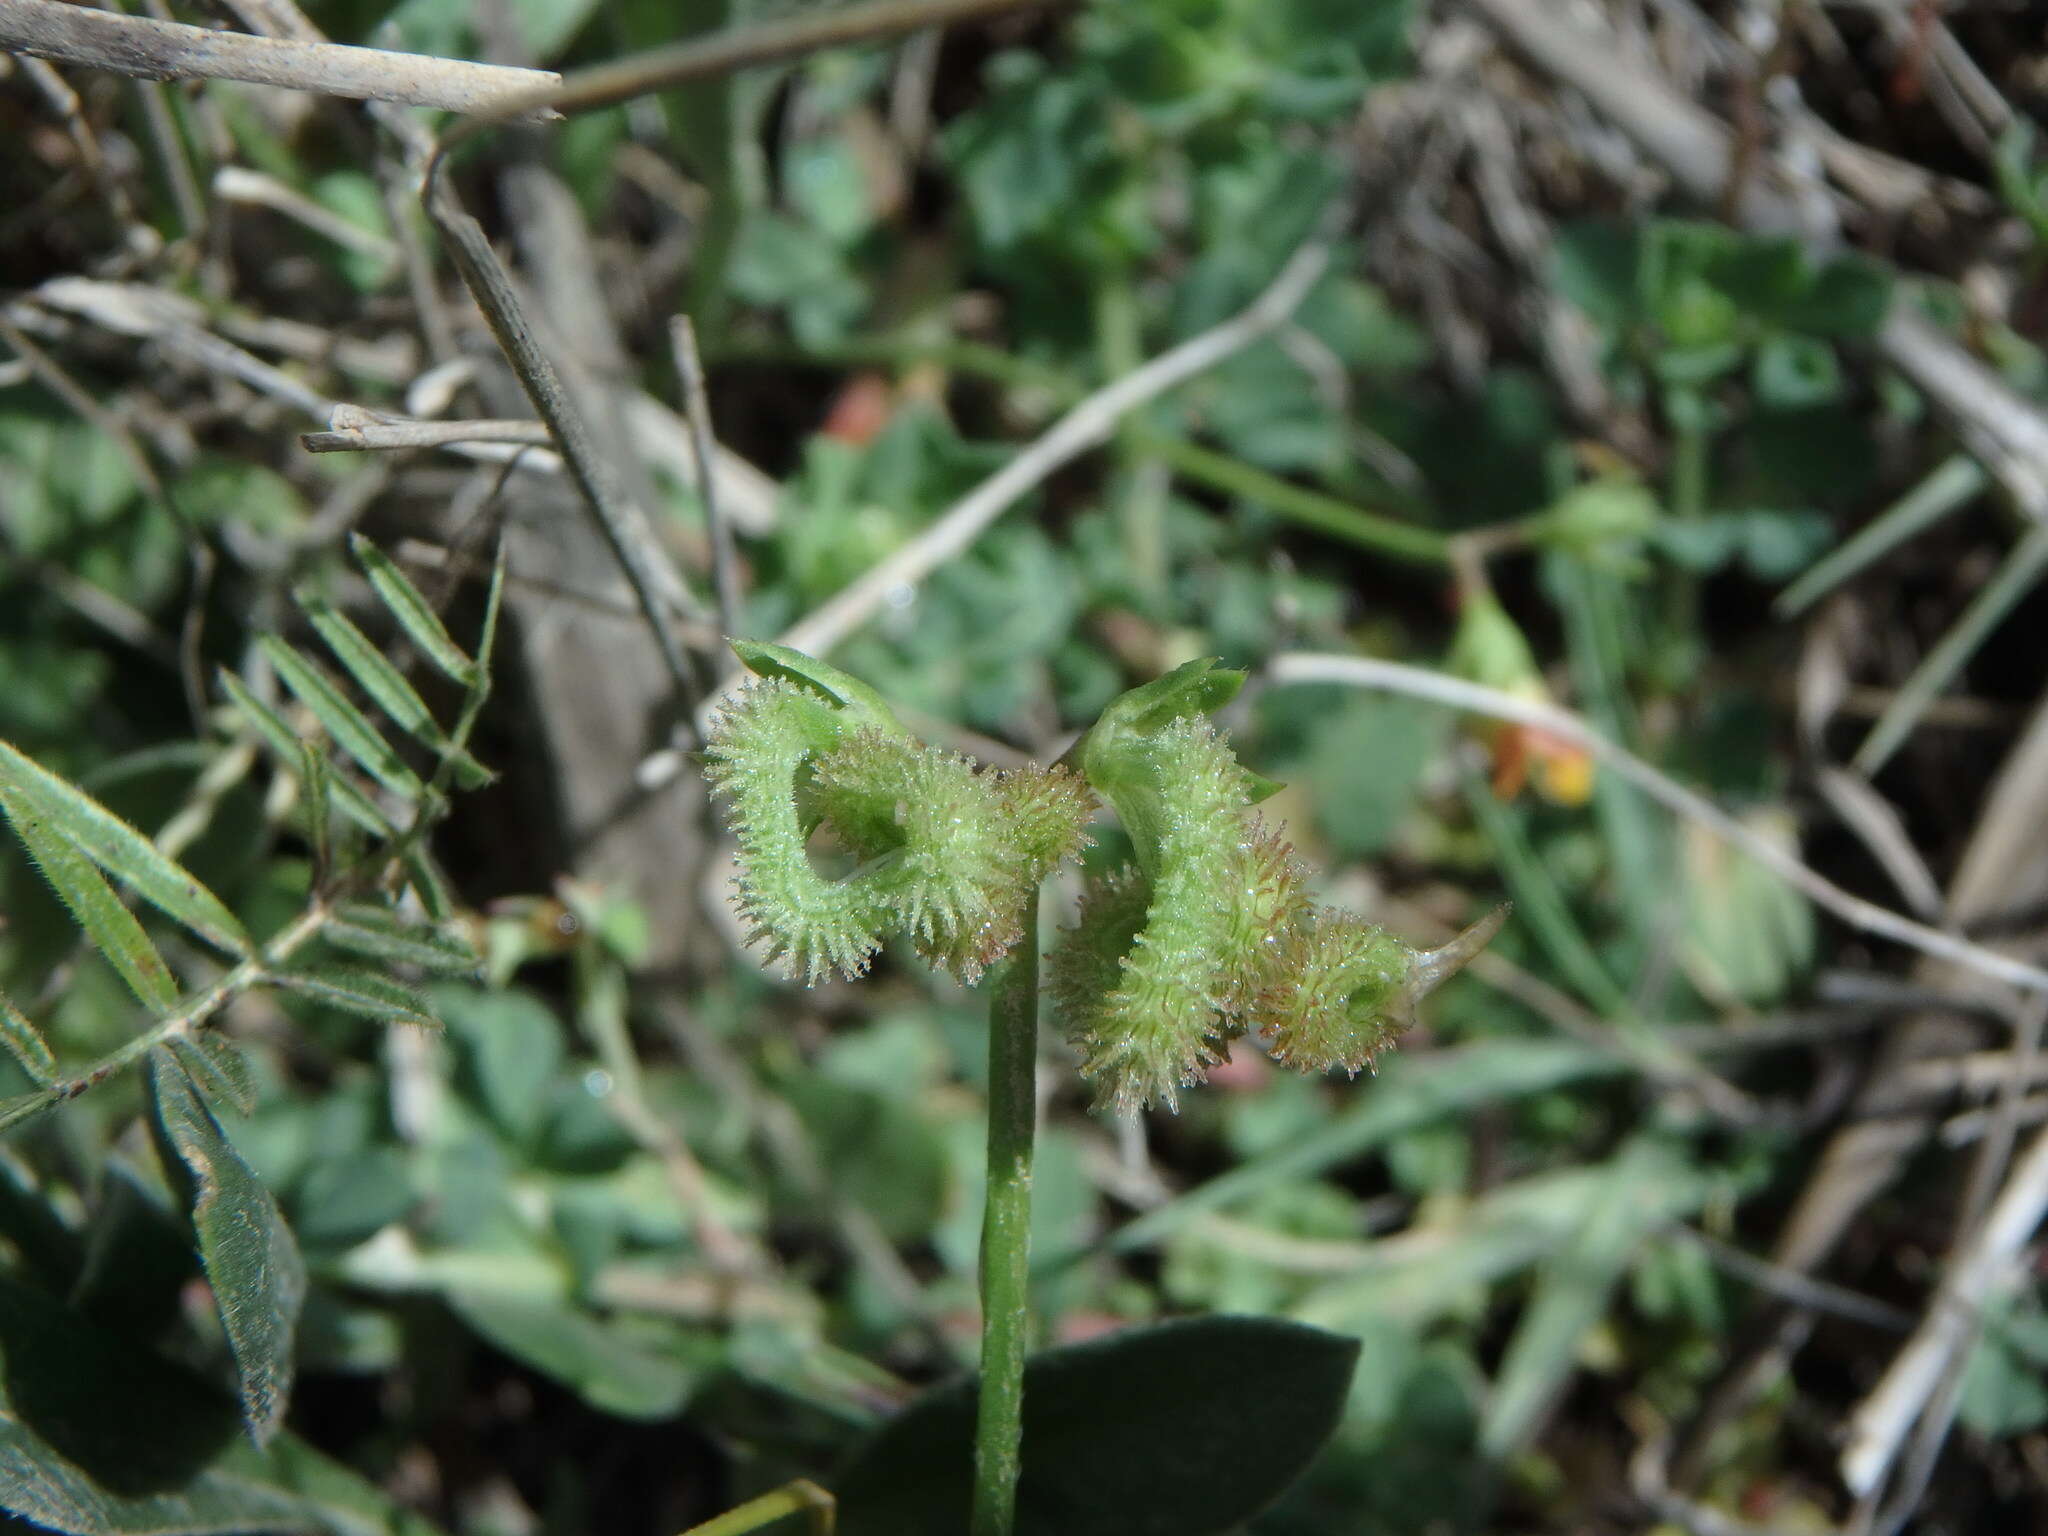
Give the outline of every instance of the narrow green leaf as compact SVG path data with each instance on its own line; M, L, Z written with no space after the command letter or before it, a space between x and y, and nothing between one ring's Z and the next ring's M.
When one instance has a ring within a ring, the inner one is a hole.
M362 712L317 668L278 636L262 635L257 642L289 690L309 708L338 745L370 775L407 801L416 801L424 794L424 786Z
M684 1355L684 1339L673 1326L642 1320L601 1321L586 1310L551 1300L451 1289L445 1297L458 1316L491 1344L572 1388L595 1407L623 1418L653 1420L670 1419L682 1408L703 1369Z
M1015 1529L1019 1536L1209 1536L1239 1528L1279 1496L1306 1468L1339 1422L1360 1348L1355 1340L1279 1319L1216 1315L1127 1331L1099 1341L1040 1352L1027 1365L1023 1404L1023 1469ZM862 1444L831 1484L839 1499L839 1536L950 1536L968 1527L974 1403L972 1380L929 1391Z
M397 668L354 623L315 593L296 593L299 604L336 658L388 717L434 753L453 757L457 781L469 789L491 781L491 773L452 741L437 722L423 699Z
M0 994L0 1043L38 1086L47 1087L58 1081L57 1065L53 1052L33 1023L4 996Z
M438 923L450 921L459 908L452 893L434 861L424 848L415 843L405 852L404 864L410 879L410 887L418 896L429 919Z
M114 878L128 883L143 899L218 947L238 955L247 953L250 941L241 924L221 901L145 836L82 792L0 740L0 794L37 808L55 830Z
M353 904L326 924L322 936L336 946L386 963L416 966L424 970L448 974L472 974L481 966L481 959L464 943L454 941L431 927L405 924L385 909L367 904Z
M302 740L300 744L300 775L303 794L302 812L311 846L313 888L323 890L334 866L331 837L334 800L331 766L322 743Z
M849 725L864 725L896 735L904 731L883 696L868 684L820 660L780 644L734 638L727 641L739 660L758 677L783 679L818 695L846 713Z
M167 1011L177 1002L178 985L133 913L121 901L94 864L49 825L40 809L10 791L12 787L0 782L0 806L32 858L66 907L143 1003L154 1010Z
M195 1035L175 1035L168 1041L168 1048L186 1070L192 1081L216 1100L224 1101L245 1116L253 1112L256 1101L256 1085L248 1060L239 1047L214 1030L206 1029Z
M1949 457L1899 499L1842 544L1817 561L1779 595L1772 608L1779 618L1794 617L1832 590L1925 529L1976 499L1990 483L1987 473L1968 455L1959 454Z
M231 702L252 723L274 752L288 766L303 777L306 771L303 753L304 742L278 713L255 697L237 675L222 668L218 676ZM377 838L388 839L397 835L390 822L361 791L343 777L329 773L325 779L335 807L360 828Z
M352 535L351 547L373 586L401 626L424 653L451 680L466 687L477 680L478 667L452 639L426 599L392 561L363 536Z
M1853 758L1853 766L1867 776L1875 774L1911 733L1929 704L1949 684L1991 632L2034 587L2048 567L2048 527L2036 526L2017 544L1952 627L1930 651L1902 685Z
M1584 1339L1606 1312L1611 1295L1638 1245L1648 1234L1697 1201L1703 1181L1699 1173L1664 1146L1643 1138L1628 1145L1612 1160L1590 1192L1577 1233L1544 1264L1506 1352L1481 1427L1480 1446L1494 1460L1513 1454L1537 1430L1542 1413L1577 1365Z
M1317 1176L1325 1170L1357 1158L1414 1129L1471 1112L1475 1107L1546 1092L1586 1079L1620 1075L1633 1069L1624 1053L1568 1040L1500 1040L1425 1056L1396 1056L1383 1065L1369 1092L1360 1093L1342 1113L1308 1133L1261 1154L1130 1221L1108 1239L1111 1252L1128 1252L1152 1246L1203 1213L1225 1209L1269 1188Z
M192 1217L200 1255L239 1374L243 1419L252 1440L261 1447L281 1425L292 1380L294 1338L307 1284L303 1260L275 1200L232 1146L177 1059L165 1051L151 1056L151 1082L158 1127L193 1182Z
M354 968L320 968L271 973L269 979L284 988L348 1012L383 1021L433 1026L436 1022L424 999L413 988L373 971Z

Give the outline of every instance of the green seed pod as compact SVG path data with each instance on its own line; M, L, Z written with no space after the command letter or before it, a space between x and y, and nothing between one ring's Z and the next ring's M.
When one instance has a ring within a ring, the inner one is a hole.
M825 819L867 865L855 879L872 890L923 956L968 982L1020 940L1026 899L1052 865L1078 851L1093 800L1078 777L1065 770L979 771L966 758L867 728L850 733L814 766L814 790Z
M833 970L850 977L864 973L890 917L886 902L870 884L827 879L813 866L805 845L819 818L811 806L799 808L799 778L814 760L837 748L845 728L839 708L800 684L778 676L750 685L725 706L714 723L706 741L707 779L714 794L729 801L728 819L739 845L738 910L749 926L749 941L766 943L771 958L785 960L790 973L814 984Z
M1078 851L1095 800L1077 774L1065 769L979 770L966 758L916 742L872 689L829 666L779 646L735 644L743 660L766 677L740 693L720 714L707 741L707 776L714 793L730 802L730 820L739 843L739 908L756 940L811 984L832 972L860 975L887 931L906 930L921 954L968 982L1019 940L1028 896L1053 865ZM862 864L846 878L830 879L814 866L805 842L822 823Z

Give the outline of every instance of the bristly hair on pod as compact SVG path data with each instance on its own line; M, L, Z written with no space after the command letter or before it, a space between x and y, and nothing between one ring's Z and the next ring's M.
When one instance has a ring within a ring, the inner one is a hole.
M1174 1108L1179 1088L1201 1081L1239 1035L1255 1031L1279 1061L1306 1071L1367 1068L1413 1017L1416 1000L1484 946L1504 914L1489 918L1441 950L1419 954L1388 932L1347 914L1312 907L1292 848L1251 810L1274 787L1244 770L1204 715L1230 699L1242 677L1197 661L1115 701L1071 754L1124 824L1135 862L1094 881L1083 900L1077 925L1062 936L1050 959L1048 990L1101 1105L1129 1112L1155 1102Z
M1091 881L1083 896L1077 925L1064 931L1048 958L1047 989L1054 1011L1080 1055L1082 1075L1094 1085L1096 1106L1129 1114L1155 1101L1176 1108L1178 1089L1200 1082L1223 1056L1225 1023L1214 999L1199 985L1161 985L1155 949L1148 954L1139 943L1155 903L1153 886L1136 868L1128 865Z
M969 983L1022 938L1022 916L1030 893L1055 862L1079 848L1093 803L1084 786L1066 770L1033 769L1028 778L977 768L967 758L864 727L848 733L835 750L816 760L813 785L822 815L868 865L857 878L871 887L923 956Z
M738 842L737 909L749 927L748 941L764 943L770 958L783 961L788 972L813 985L835 970L849 978L863 973L881 940L888 912L873 890L858 882L829 880L813 866L805 845L812 829L798 806L797 778L810 762L837 745L843 729L833 706L794 681L775 676L747 685L722 708L706 737L706 777L714 795L727 802L727 820Z
M959 755L920 743L901 726L877 693L845 673L785 647L736 641L735 651L763 679L742 690L719 714L706 741L707 778L715 795L728 802L728 818L739 843L738 906L754 940L811 984L834 971L850 976L863 972L886 932L904 930L924 956L969 983L1023 937L1023 916L1030 894L1055 864L1079 851L1096 801L1083 780L1068 768L985 771ZM813 864L805 842L823 824L862 864L845 878L829 878Z
M1378 1055L1412 1023L1414 952L1386 930L1334 909L1322 908L1294 925L1285 938L1284 954L1255 1003L1250 1022L1266 1038L1273 1059L1302 1071L1320 1072L1341 1066L1349 1075L1372 1067Z

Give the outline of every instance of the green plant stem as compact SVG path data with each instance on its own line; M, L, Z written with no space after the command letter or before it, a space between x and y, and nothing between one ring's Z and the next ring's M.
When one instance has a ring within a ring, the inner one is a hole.
M1025 909L1024 938L990 980L990 1023L988 1161L981 1255L982 1347L971 1536L1008 1536L1014 1525L1017 1486L1021 1472L1022 1402L1027 1341L1031 1184L1036 1111L1035 1070L1038 996L1038 895L1034 889Z
M1450 540L1442 533L1364 509L1341 499L1297 485L1225 455L1158 434L1143 433L1144 446L1180 475L1264 506L1287 521L1409 563L1442 566L1450 561Z

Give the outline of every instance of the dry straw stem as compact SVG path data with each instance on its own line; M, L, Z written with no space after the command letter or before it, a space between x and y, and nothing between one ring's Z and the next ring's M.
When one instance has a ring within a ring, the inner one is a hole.
M1313 653L1287 653L1274 658L1267 675L1276 683L1334 683L1400 693L1506 722L1539 728L1582 748L1658 802L1734 846L1847 924L2027 991L2048 994L2048 971L1912 920L1844 890L1745 825L1597 731L1569 711L1424 669L1377 659Z
M217 78L353 99L379 100L473 114L560 84L554 72L504 67L361 47L283 40L119 14L52 0L0 0L0 49L145 79Z
M1845 1484L1858 1495L1869 1494L1885 1476L1907 1434L1978 1327L1981 1307L2002 1280L2011 1278L2019 1251L2048 1211L2048 1130L2033 1139L1971 1243L1956 1255L1942 1287L1916 1333L1851 1418L1839 1467Z
M911 586L966 550L1008 507L1078 455L1108 439L1123 416L1206 370L1273 330L1290 316L1322 274L1329 260L1328 247L1318 240L1297 250L1266 290L1243 311L1090 394L1001 469L948 510L914 540L884 559L785 633L779 643L815 656L824 656L868 620L898 589Z

